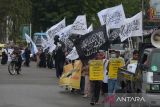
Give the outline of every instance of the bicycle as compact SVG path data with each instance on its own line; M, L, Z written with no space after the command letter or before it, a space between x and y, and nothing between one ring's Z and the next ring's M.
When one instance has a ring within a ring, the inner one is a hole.
M15 73L20 74L21 69L20 68L19 64L18 63L18 58L14 56L10 57L12 58L12 60L9 64L8 66L8 70L10 75L14 75L17 74Z

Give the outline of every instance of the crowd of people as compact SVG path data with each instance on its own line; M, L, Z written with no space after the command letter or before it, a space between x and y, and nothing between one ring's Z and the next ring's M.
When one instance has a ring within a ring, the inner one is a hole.
M88 61L82 61L82 68L81 75L80 88L79 90L75 89L72 89L71 92L80 92L80 94L83 94L83 98L87 98L90 97L91 99L90 104L93 105L105 102L105 100L101 101L99 101L100 93L105 96L105 98L113 95L117 92L116 91L121 89L123 90L125 86L124 83L118 84L117 80L118 72L118 68L126 66L131 63L136 63L138 59L138 52L136 49L133 53L133 58L126 58L120 54L120 51L114 50L112 50L112 52L108 54L103 50L99 50L96 54L93 59L91 59ZM61 76L62 75L65 64L67 64L66 59L65 48L64 44L60 41L59 41L58 37L55 37L55 45L57 46L55 50L51 53L50 53L48 49L44 50L40 48L38 52L34 57L35 59L36 57L37 66L46 68L47 67L51 69L54 68L56 69L56 75L59 80ZM19 61L19 65L24 65L29 67L30 65L31 55L31 51L28 47L24 48L16 47L8 47L3 50L1 64L6 64L12 60L11 55L15 54L21 57ZM104 74L103 72L104 78L103 80L90 80L89 77L90 76L89 69L90 60L102 60L103 62ZM116 60L119 60L118 65L114 65Z

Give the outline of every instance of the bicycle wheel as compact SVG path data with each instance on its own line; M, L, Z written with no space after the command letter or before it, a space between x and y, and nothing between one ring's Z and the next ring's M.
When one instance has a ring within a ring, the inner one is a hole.
M11 62L8 66L8 70L10 75L15 75L16 73L16 71L15 66L16 68L15 63Z

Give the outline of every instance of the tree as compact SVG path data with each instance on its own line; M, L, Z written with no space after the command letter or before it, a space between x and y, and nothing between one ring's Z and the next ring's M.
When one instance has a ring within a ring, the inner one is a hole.
M29 23L31 18L30 19L31 15L31 9L32 9L31 5L31 1L29 0L1 0L0 3L0 8L2 11L0 13L1 19L0 17L1 24L0 26L1 32L0 32L2 37L1 41L5 42L4 41L5 38L9 38L11 40L17 41L16 40L21 38L20 31L20 26L23 24Z
M141 0L93 0L95 1L91 0L32 0L33 12L32 16L33 30L34 31L38 32L42 30L43 31L45 32L47 29L48 28L62 20L65 17L67 20L67 24L72 24L75 19L78 15L86 14L87 17L88 27L92 22L95 27L101 26L100 25L99 20L97 16L97 13L102 10L106 8L118 5L122 3L123 4L126 15L126 17L131 17L137 13L141 10Z

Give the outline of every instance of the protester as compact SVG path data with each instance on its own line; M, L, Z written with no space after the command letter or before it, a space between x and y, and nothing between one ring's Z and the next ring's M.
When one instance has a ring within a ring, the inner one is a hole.
M80 86L80 90L82 95L86 94L85 93L85 65L83 63L82 68L81 75ZM67 64L68 64L68 63L67 62Z
M52 53L47 53L47 66L50 70L51 69L54 67L53 62L53 58Z
M91 100L90 104L92 105L99 104L99 100L101 85L101 81L97 80L92 81L90 82L91 86ZM95 59L96 60L103 60L104 58L104 53L101 51L100 51L96 54Z
M59 40L59 36L56 35L54 38L54 43L56 46L55 55L54 56L55 62L56 74L57 78L60 78L62 74L63 70L63 68L65 61L65 49L64 51L65 47L65 46L63 42Z
M132 56L134 56L127 61L125 66L128 68L127 66L130 64L137 64L139 55L139 53L136 49L135 51L134 49L133 54ZM125 83L125 87L127 92L130 93L133 91L131 87L131 80L126 80Z
M8 57L5 51L2 52L2 57L1 64L3 65L7 64L8 58Z
M83 95L84 98L89 97L90 97L90 93L91 95L90 90L90 86L89 73L89 65L88 64L84 64L83 69L84 70L83 73L84 71L85 80L84 93L84 97Z
M25 50L25 57L26 61L25 59L25 64L28 68L29 66L30 60L30 56L31 52L28 48L28 46Z
M108 79L109 77L108 82L108 96L111 97L113 96L118 87L117 86L117 80L118 72L118 68L123 67L125 63L123 58L120 57L120 53L117 51L112 51L111 56L110 60L109 58L108 67Z
M21 71L22 59L21 55L21 51L17 51L16 53L15 51L15 57L18 59L16 63L15 63L18 68L17 67L18 71L17 69L17 74L20 74L19 70L20 71Z
M129 59L126 63L126 66L129 64L137 63L139 55L139 54L138 50L134 50L133 53L133 57Z
M46 57L45 52L42 52L39 57L40 57L39 67L44 67L45 69L46 65Z

